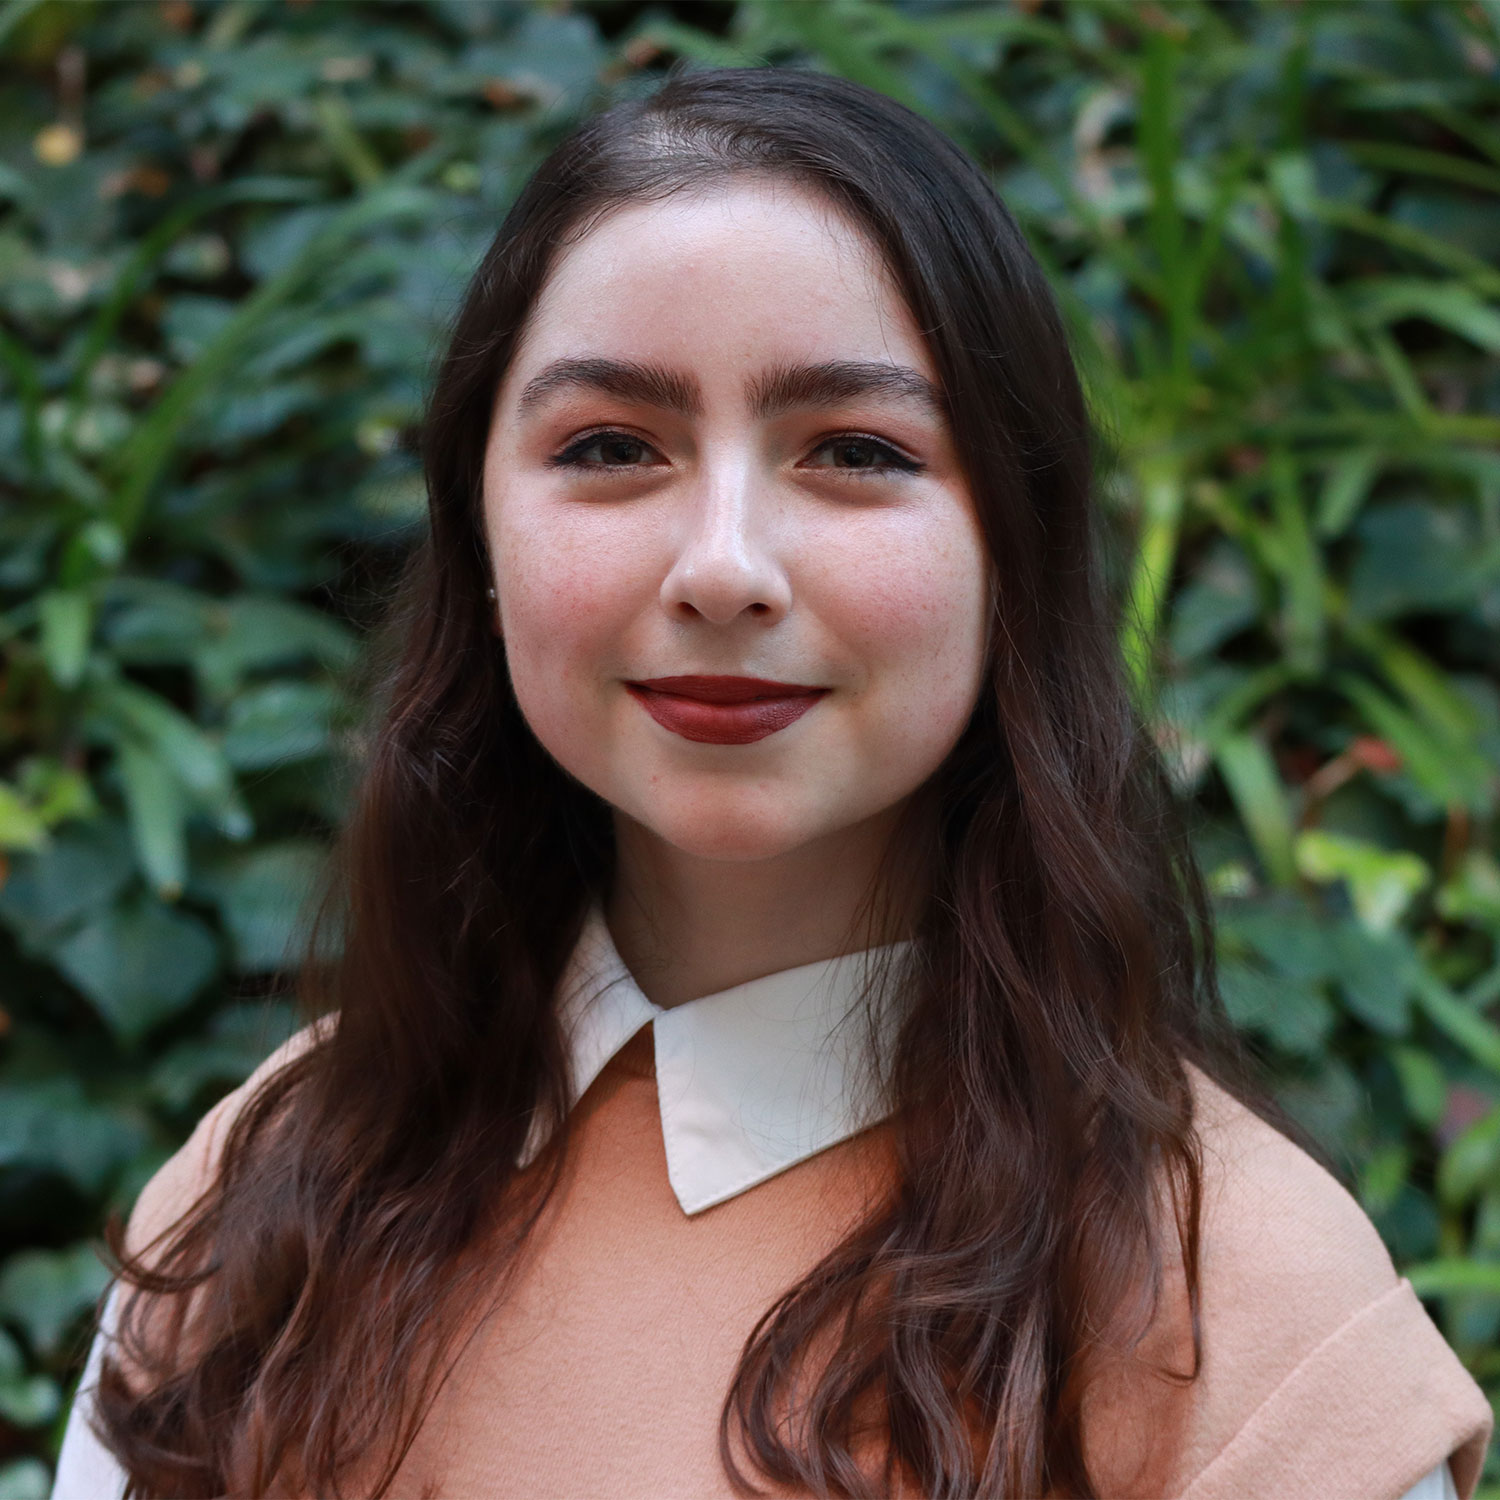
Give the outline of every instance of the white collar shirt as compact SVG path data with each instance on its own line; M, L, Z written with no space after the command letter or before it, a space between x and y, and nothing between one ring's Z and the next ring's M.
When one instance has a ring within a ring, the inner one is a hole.
M886 955L899 965L912 943L900 942L783 970L665 1009L647 998L619 956L598 902L592 904L560 985L558 998L571 1069L571 1103L576 1102L624 1044L649 1022L653 1032L656 1083L669 1180L683 1212L692 1215L724 1201L875 1124L887 1114L868 1056L867 1032L858 1004L862 988ZM546 1125L537 1123L521 1159L531 1161L545 1137Z

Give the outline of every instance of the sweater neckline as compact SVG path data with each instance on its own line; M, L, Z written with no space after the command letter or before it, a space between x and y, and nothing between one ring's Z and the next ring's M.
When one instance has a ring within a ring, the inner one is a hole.
M789 968L665 1009L648 1000L618 953L598 899L593 900L559 986L558 1005L568 1049L570 1109L623 1048L625 1069L634 1073L631 1054L647 1045L633 1040L647 1025L670 1183L683 1213L692 1215L717 1205L878 1123L890 1113L871 1065L869 1030L859 1002L862 991L888 961L900 971L915 945L902 941ZM521 1163L532 1159L550 1133L546 1121L535 1121ZM891 1007L885 1004L875 1046L882 1053L892 1041Z

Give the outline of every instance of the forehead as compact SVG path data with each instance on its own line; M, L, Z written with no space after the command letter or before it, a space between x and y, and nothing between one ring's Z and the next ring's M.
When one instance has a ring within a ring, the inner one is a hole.
M893 360L932 376L931 362L918 327L877 247L862 227L811 188L782 180L751 176L676 192L662 201L616 207L559 255L537 299L505 383L509 388L554 359L580 356L644 359L721 370L838 360Z

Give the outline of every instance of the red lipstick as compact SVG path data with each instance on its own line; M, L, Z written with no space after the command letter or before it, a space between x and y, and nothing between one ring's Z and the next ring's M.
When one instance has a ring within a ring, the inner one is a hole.
M758 741L793 723L812 707L829 689L748 677L687 675L627 682L625 687L659 724L689 740L715 744L744 744Z

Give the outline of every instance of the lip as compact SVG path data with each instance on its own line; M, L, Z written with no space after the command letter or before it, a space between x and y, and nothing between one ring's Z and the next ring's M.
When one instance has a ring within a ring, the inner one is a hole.
M759 741L797 721L828 692L828 688L749 677L686 675L626 682L626 689L660 725L684 738L701 743L744 744Z

